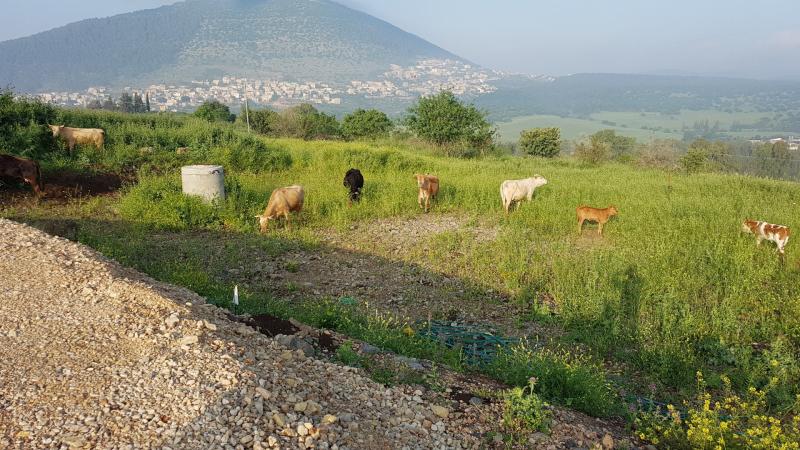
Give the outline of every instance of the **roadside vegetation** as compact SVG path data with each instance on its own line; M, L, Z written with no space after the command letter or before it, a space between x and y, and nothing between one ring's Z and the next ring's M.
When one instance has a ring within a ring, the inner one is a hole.
M598 416L626 415L623 402L651 411L635 399L649 395L690 411L689 421L662 423L645 411L639 423L645 439L672 439L690 446L691 417L707 416L694 399L709 394L714 401L735 395L743 398L756 388L760 401L747 403L758 414L789 426L800 411L800 258L790 243L783 264L768 244L757 249L753 237L739 234L741 220L752 218L797 227L800 186L791 182L727 174L724 155L731 147L702 139L689 144L687 153L659 141L646 148L610 131L593 136L573 158L513 157L486 143L491 133L479 111L438 98L448 111L463 111L471 124L459 132L449 131L432 140L420 133L404 136L377 114L360 112L341 123L309 106L279 113L250 111L251 134L239 116L234 123L188 116L65 110L0 95L0 150L41 160L46 177L62 169L126 174L129 181L118 195L39 204L10 202L0 205L0 215L46 227L55 220L77 223L74 238L158 279L185 286L226 307L235 281L227 270L249 264L251 251L272 255L321 246L317 233L374 220L418 215L414 172L437 174L443 183L432 214L457 213L499 229L494 239L480 242L454 229L425 238L428 250L381 257L401 259L503 294L525 313L519 323L539 323L563 330L546 349L529 342L512 348L489 365L469 366L458 351L405 331L414 318L398 318L367 307L350 307L336 301L288 303L259 288L243 289L239 312L265 312L337 331L407 356L429 359L458 371L479 371L520 389L509 394L509 427L547 428L538 397ZM304 185L307 199L298 227L260 236L253 216L262 212L271 189L290 184ZM225 165L227 200L212 206L181 194L178 167L192 163L215 163ZM106 129L105 150L81 148L71 157L49 136L47 122ZM508 218L503 216L497 189L503 180L529 177L538 172L550 181ZM580 203L601 207L613 204L621 211L598 238L593 227L578 235L574 210ZM349 167L359 167L366 179L362 201L349 209L341 178ZM552 157L560 136L547 130L530 135L532 152ZM470 159L444 157L454 148L476 150ZM694 383L698 370L705 375L702 387ZM344 349L338 358L358 364ZM416 122L426 117L418 107Z

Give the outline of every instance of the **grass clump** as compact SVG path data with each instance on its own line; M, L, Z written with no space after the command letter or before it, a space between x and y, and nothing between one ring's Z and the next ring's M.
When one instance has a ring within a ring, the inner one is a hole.
M499 352L498 357L484 368L485 372L494 378L507 384L521 388L534 389L537 394L550 401L565 405L597 417L605 417L621 412L621 405L613 387L606 377L603 368L586 358L563 350L534 350L528 344L522 343ZM535 386L529 383L532 378L537 379Z
M549 430L549 425L552 418L550 411L546 409L548 405L535 393L536 378L531 378L528 385L524 387L516 387L506 391L503 395L504 409L503 418L504 426L510 430L513 434L535 431L545 432Z

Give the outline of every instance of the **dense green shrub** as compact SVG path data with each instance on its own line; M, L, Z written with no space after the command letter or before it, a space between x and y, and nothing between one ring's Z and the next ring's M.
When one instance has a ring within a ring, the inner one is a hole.
M560 132L559 128L534 128L536 129L526 130L521 133L519 141L519 146L521 150L527 154L534 156L547 157L554 157L559 154L561 145Z
M236 116L230 112L229 107L216 100L209 100L200 105L194 113L194 116L210 122L219 121L228 122L232 122L235 120Z
M357 110L344 116L342 123L342 131L345 138L352 139L378 138L388 136L393 127L393 123L384 112L373 109L368 110L358 109Z
M22 97L15 98L10 90L0 91L0 153L11 153L36 159L40 159L47 154L57 150L57 146L50 130L47 125L55 122L56 116L56 109L52 106L43 102Z

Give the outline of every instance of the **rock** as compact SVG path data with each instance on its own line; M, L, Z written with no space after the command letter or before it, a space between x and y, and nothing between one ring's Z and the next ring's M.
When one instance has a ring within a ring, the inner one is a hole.
M189 345L197 343L199 339L198 336L194 335L188 335L186 336L185 336L179 340L179 345Z
M359 349L361 353L368 354L376 354L381 352L381 349L370 344L364 342L360 344Z
M313 415L321 411L321 406L317 403L309 399L306 403L306 407L305 412L310 415Z
M448 417L450 412L449 409L438 405L432 405L431 408L434 414L442 418L446 418Z
M470 404L476 406L482 405L484 400L478 397L471 397L469 401Z
M283 428L286 425L287 421L286 417L283 414L279 413L275 413L272 418L275 423L279 428Z
M299 412L305 412L307 407L308 407L308 403L305 401L301 401L303 402L299 402L294 405L294 411Z
M338 419L335 415L327 414L323 417L322 422L322 424L331 424L335 423L339 420Z
M272 396L271 392L265 389L260 387L256 387L255 390L256 394L257 394L265 400L269 400Z
M67 445L72 448L77 448L85 446L85 438L81 436L71 435L66 435L61 437L61 442Z
M206 320L204 320L203 323L204 327L209 330L211 331L215 331L217 330L217 326L214 324Z
M605 436L603 437L601 442L604 449L613 449L615 443L613 437L609 434L605 434Z
M165 320L165 324L168 328L172 328L176 326L179 322L180 320L177 314L172 314L166 319Z

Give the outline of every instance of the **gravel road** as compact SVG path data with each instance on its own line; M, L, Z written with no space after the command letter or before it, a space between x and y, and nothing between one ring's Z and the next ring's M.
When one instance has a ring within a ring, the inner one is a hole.
M157 282L142 274L114 263L89 248L11 221L0 218L0 448L121 448L257 449L278 448L357 449L477 448L479 439L470 435L467 417L432 404L410 388L386 388L360 375L357 370L306 357L299 351L291 351L245 325L229 321L224 311L204 302L203 298L185 289Z

